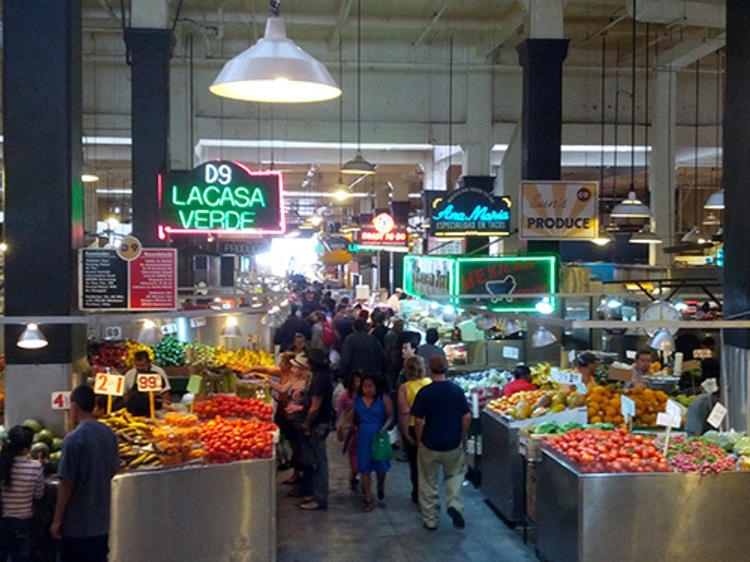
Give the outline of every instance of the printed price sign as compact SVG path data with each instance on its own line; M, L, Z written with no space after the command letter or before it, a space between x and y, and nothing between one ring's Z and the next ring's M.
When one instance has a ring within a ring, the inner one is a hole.
M550 379L554 381L562 384L561 375L559 368L553 367L552 367L550 371Z
M519 349L515 347L507 346L503 346L503 356L504 358L517 360L519 357Z
M718 386L716 378L708 378L700 385L706 393L711 394L718 390Z
M122 339L122 330L120 326L111 326L105 328L105 339L110 340L117 340Z
M582 376L580 373L572 372L568 374L569 378L569 384L575 385L582 384Z
M248 334L247 339L248 343L253 344L259 344L261 340L261 338L260 334Z
M570 363L573 363L575 361L576 357L576 351L575 349L571 349L568 354L568 359Z
M189 378L186 389L188 392L197 393L201 390L202 378L200 375L191 375Z
M177 325L174 323L170 323L163 325L161 328L162 334L166 336L177 334L178 330Z
M658 413L656 421L657 425L668 427L679 428L680 424L680 420L675 420L667 415L666 413Z
M138 392L158 392L162 390L163 386L163 381L161 375L150 373L148 374L138 374L136 380Z
M637 352L634 350L626 350L625 355L627 359L631 360L635 360L637 357Z
M709 349L697 349L693 351L693 358L696 359L707 359L712 358L713 354L711 350Z
M584 383L580 382L576 384L576 391L580 394L585 395L587 392L587 387Z
M125 376L107 373L96 373L95 384L94 390L96 394L100 394L114 396L122 396L124 393L124 377Z
M723 404L717 402L713 408L710 414L707 419L707 423L714 427L718 429L721 425L727 413L727 408L722 405Z
M55 391L51 393L51 410L66 410L70 408L70 397L71 391Z
M199 316L192 318L189 320L189 324L191 328L197 328L202 327L206 325L206 318L203 316Z
M631 399L623 395L621 398L621 413L624 418L631 417L635 417L636 411L635 402Z

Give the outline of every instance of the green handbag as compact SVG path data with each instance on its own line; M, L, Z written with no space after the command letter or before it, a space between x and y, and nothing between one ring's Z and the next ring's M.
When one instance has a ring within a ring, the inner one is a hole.
M376 461L390 461L393 457L393 452L389 435L387 432L379 432L373 437L372 444L372 458Z

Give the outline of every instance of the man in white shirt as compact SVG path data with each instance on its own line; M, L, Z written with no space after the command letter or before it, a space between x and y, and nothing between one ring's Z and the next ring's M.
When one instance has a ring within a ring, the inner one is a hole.
M161 376L162 380L162 390L158 392L163 406L170 404L170 393L171 387L167 375L163 369L151 363L149 355L146 351L139 351L134 355L135 367L131 369L125 374L124 385L126 406L131 413L135 415L149 415L149 403L147 393L138 391L136 381L138 374L157 374Z

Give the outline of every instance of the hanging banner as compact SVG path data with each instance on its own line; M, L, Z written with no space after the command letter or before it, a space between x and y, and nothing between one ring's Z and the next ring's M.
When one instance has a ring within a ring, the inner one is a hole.
M430 222L430 235L438 237L490 236L505 236L510 234L510 212L511 202L508 197L496 197L484 190L476 188L461 188L450 193L444 198L438 197L434 198L429 212Z
M598 236L598 182L538 182L522 181L520 187L521 210L520 227L520 238L534 240L592 240Z
M143 248L137 258L129 260L120 258L116 249L80 249L79 254L79 309L84 310L172 310L178 308L177 293L177 250L169 248Z
M356 236L356 251L365 250L376 250L397 251L406 252L408 249L408 233L406 228L397 227L394 218L388 213L381 213L372 219L371 224L362 227Z
M456 304L485 306L493 311L516 312L536 312L536 307L544 299L513 299L511 295L542 293L555 293L557 289L557 258L553 256L528 256L524 257L493 257L457 258L456 280L453 284L455 294L461 297L457 299ZM493 299L472 299L470 295L494 295ZM555 308L557 299L545 298L547 302Z
M280 171L269 171L253 172L241 163L226 161L211 161L203 164L190 171L172 171L165 177L158 177L160 223L158 229L159 238L164 239L169 235L192 234L217 234L250 235L284 234L286 230L283 195L283 177Z
M450 296L452 274L455 261L453 258L447 258L427 256L405 256L403 266L404 291L412 296L428 299Z

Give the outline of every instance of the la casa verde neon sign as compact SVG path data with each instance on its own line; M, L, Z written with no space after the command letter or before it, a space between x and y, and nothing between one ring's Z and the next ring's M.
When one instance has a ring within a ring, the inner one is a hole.
M165 177L159 176L158 189L160 220L158 233L161 240L172 234L218 234L225 233L239 235L283 234L286 230L283 200L283 177L280 171L253 172L241 163L226 161L211 161L203 164L190 171L173 171Z

